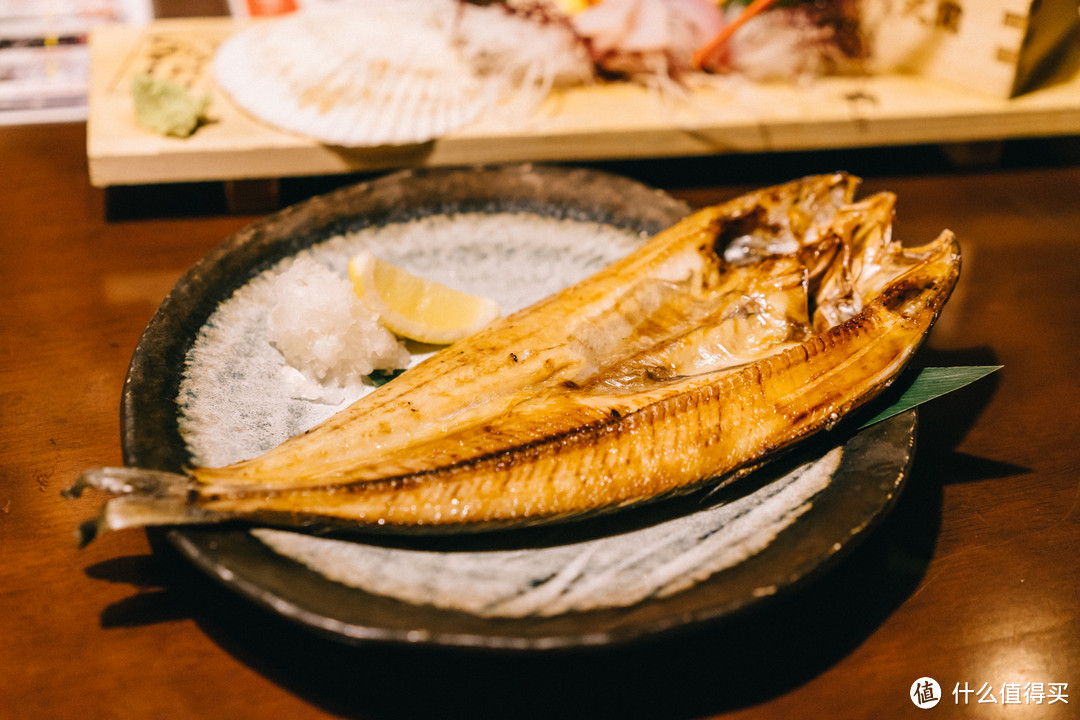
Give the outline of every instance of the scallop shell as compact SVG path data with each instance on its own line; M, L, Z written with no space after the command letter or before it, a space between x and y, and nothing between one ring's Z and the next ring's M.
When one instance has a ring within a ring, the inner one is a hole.
M393 145L425 142L463 126L495 102L496 90L473 70L451 41L458 5L451 0L397 0L393 3L370 0L324 11L304 11L250 25L223 42L214 59L215 81L240 107L262 122L330 144L349 146Z

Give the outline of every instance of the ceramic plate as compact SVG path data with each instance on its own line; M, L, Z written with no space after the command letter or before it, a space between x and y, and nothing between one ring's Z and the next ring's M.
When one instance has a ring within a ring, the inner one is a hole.
M822 570L884 516L899 492L912 460L916 416L911 412L854 434L835 432L741 481L640 508L572 523L453 537L322 537L275 529L226 526L170 529L165 535L191 561L232 589L276 612L335 639L530 649L618 643L726 616L760 602ZM338 410L370 388L346 387L328 397L302 400L280 381L282 359L266 339L266 277L303 255L341 273L349 256L362 248L418 273L497 299L507 312L522 307L605 266L689 212L684 204L641 184L597 171L527 166L409 171L340 190L277 212L234 235L196 265L166 298L135 350L123 397L124 456L127 464L175 471L190 463L217 464L261 452Z

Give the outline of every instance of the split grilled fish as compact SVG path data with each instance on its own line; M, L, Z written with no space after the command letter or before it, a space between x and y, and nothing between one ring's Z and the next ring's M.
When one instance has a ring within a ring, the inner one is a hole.
M85 472L71 492L93 485L115 495L83 530L85 540L104 530L151 524L202 523L230 519L288 525L456 529L561 518L632 504L693 488L710 479L745 469L833 424L890 385L926 337L958 279L961 252L948 230L926 246L906 249L891 236L895 196L884 192L856 202L857 178L840 173L815 176L751 193L693 214L602 271L445 349L316 427L255 458L219 468L194 467L183 475L136 468L102 468Z

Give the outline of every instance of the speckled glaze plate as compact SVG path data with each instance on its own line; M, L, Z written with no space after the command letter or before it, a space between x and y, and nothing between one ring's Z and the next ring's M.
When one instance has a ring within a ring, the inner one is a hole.
M247 598L322 634L347 642L389 642L529 650L620 643L728 616L778 594L827 568L887 513L907 476L913 456L916 418L913 411L855 433L840 428L740 481L644 507L571 523L453 537L319 537L288 531L228 525L168 529L164 536L198 567ZM259 279L300 254L339 270L360 246L418 272L497 298L508 311L527 304L604 266L688 212L686 205L639 183L596 171L524 165L403 172L320 196L264 218L227 239L181 279L158 310L136 348L125 385L122 408L124 459L128 465L176 471L193 462L222 462L264 450L352 401L351 397L313 403L292 398L272 381L275 355L261 335Z

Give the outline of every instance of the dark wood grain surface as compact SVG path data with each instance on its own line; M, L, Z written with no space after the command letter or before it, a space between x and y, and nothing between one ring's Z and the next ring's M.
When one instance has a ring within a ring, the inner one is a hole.
M923 408L916 462L903 496L887 520L839 564L818 579L731 621L619 648L581 652L507 654L377 646L347 647L316 637L231 595L138 531L111 534L79 551L72 535L77 524L96 509L96 499L66 500L59 493L87 466L120 463L118 404L128 360L146 323L170 287L198 258L256 216L229 214L219 186L93 189L86 174L84 125L0 128L0 716L18 718L273 718L600 717L873 718L914 717L1067 718L1080 716L1080 169L1073 141L1009 144L991 167L956 169L928 148L612 164L606 168L652 182L696 205L717 202L751 186L820 171L847 169L866 176L865 191L891 189L900 195L896 233L914 245L952 227L964 245L961 281L920 359L923 364L1004 364L996 375ZM924 675L938 680L944 696L937 708L923 712L909 700L910 685ZM286 203L344 179L283 181L280 194ZM1042 684L1046 696L1009 702L1012 688ZM977 703L984 685L992 687L995 704ZM1049 690L1067 683L1056 703Z

